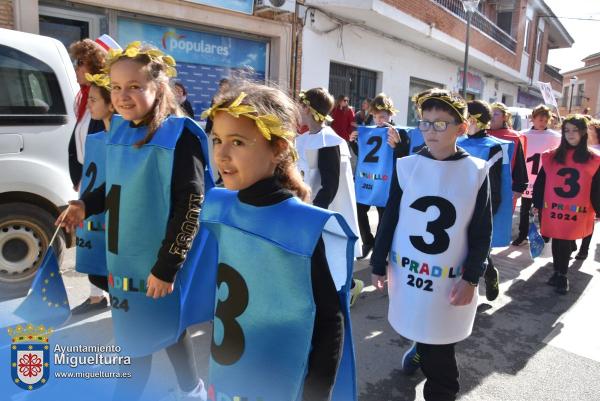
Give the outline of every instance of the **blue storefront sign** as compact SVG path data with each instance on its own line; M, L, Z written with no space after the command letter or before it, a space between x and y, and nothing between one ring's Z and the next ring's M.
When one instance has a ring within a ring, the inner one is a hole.
M186 0L186 1L194 3L206 5L214 7L219 8L240 12L252 15L253 11L254 0Z
M267 53L267 41L245 39L224 35L187 30L165 25L152 24L123 18L118 18L118 42L124 47L130 42L138 40L152 45L174 57L177 63L178 80L185 85L188 92L188 99L192 104L197 117L209 106L212 98L218 87L219 80L243 73L244 76L256 80L262 80L266 79Z

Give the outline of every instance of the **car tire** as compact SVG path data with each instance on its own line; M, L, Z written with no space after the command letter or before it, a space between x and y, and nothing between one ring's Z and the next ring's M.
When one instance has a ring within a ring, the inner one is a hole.
M54 225L55 217L47 211L35 205L24 203L8 203L0 205L0 284L4 287L27 285L34 278L51 239L56 229ZM61 229L54 242L54 249L59 262L61 262L65 246L64 234Z

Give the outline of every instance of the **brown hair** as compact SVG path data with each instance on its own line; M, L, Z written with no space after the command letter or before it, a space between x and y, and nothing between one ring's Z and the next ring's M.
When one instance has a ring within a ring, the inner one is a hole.
M157 85L157 93L154 105L141 122L148 127L146 136L141 140L134 144L138 148L150 142L156 132L160 127L165 119L171 116L185 116L176 100L173 89L169 83L169 78L167 75L167 71L170 67L161 57L150 57L148 54L142 53L156 48L145 44L141 49L139 54L131 58L124 56L109 64L109 71L116 64L125 60L139 64L147 75L147 79Z
M334 106L334 98L325 88L320 87L316 88L313 88L303 93L306 100L310 101L310 106L314 109L319 113L326 116L331 112Z
M97 74L102 72L105 62L107 54L107 51L97 43L90 39L84 39L70 45L69 49L69 53L72 59L82 61L86 66L91 74Z
M539 105L533 109L531 116L532 119L538 116L547 117L550 121L552 118L552 113L550 108L542 104Z
M103 86L97 85L94 83L90 83L90 86L98 88L101 96L104 102L109 105L112 104L111 95L109 90Z
M246 81L231 82L231 87L226 91L215 96L214 103L227 108L243 91L248 95L243 99L242 104L253 106L257 111L258 115L274 115L278 117L284 130L295 133L300 116L298 105L286 94L280 90L272 87ZM302 200L306 202L310 200L310 189L304 182L296 166L294 145L291 141L272 134L270 143L273 150L279 155L280 161L275 170L275 176L283 187L291 191Z
M392 99L384 93L379 93L370 103L370 107L369 111L372 115L379 111L387 111L390 115L394 115L395 113L394 105Z

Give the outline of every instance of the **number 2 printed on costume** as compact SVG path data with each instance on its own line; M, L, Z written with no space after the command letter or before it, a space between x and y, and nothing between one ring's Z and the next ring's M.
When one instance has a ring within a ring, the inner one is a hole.
M356 196L357 202L366 205L371 205L380 207L384 207L388 200L392 177L394 149L387 144L388 127L359 126L358 129L358 135L359 159L356 168L355 180Z
M81 273L105 276L107 275L105 240L105 223L104 214L99 214L88 217L76 231L76 270ZM80 185L80 198L92 191L105 182L105 151L106 133L105 131L87 136L85 146L85 158L83 168L83 173Z
M149 355L176 342L183 330L191 324L211 319L213 314L216 250L216 244L210 242L207 231L201 229L197 235L181 269L176 276L173 293L157 300L146 296L146 281L160 249L171 211L171 183L175 145L185 128L199 139L204 158L208 160L206 135L196 123L187 118L171 117L164 121L150 142L138 148L132 146L146 135L146 127L131 128L130 123L115 115L112 121L106 149L106 221L107 225L106 234L109 290L111 299L113 323L116 342L128 355L135 356ZM190 210L196 210L199 215L202 197L193 195L190 199ZM204 172L206 191L213 186L208 162Z

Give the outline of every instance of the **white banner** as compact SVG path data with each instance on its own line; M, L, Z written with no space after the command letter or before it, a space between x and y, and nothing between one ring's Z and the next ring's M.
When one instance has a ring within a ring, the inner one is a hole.
M550 83L540 82L538 80L537 84L543 97L545 103L548 104L552 105L558 108L557 102L553 92L553 90Z

